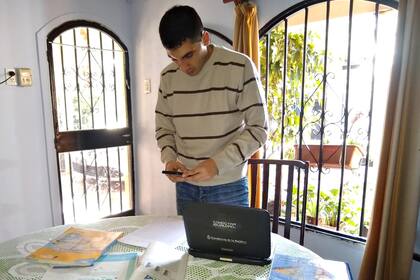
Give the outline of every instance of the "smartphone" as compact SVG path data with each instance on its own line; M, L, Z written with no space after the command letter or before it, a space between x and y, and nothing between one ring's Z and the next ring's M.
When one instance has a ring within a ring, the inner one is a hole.
M182 176L183 173L178 171L164 170L161 172L164 174L178 176Z

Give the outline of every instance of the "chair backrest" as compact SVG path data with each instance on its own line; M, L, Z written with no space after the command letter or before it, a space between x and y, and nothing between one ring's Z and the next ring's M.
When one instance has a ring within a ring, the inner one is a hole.
M304 245L304 238L306 218L306 208L309 164L307 162L296 160L253 159L248 159L248 165L250 166L251 178L250 187L251 185L251 207L256 207L255 202L255 198L257 194L257 170L262 166L262 195L261 208L269 210L272 217L272 232L278 233L279 222L283 219L280 216L281 193L285 190L287 192L286 201L286 206L284 218L284 237L290 239L290 232L292 216L293 192L294 183L297 189L295 206L296 216L296 221L300 221L300 233L299 244ZM282 172L284 165L288 169L286 180L282 180L283 176ZM269 187L271 184L274 188L274 198L269 197ZM275 166L275 177L270 175L270 167ZM302 201L302 208L299 209L300 198ZM269 209L271 205L273 205L273 209ZM285 182L286 188L282 187ZM298 216L301 211L301 217ZM270 181L274 180L274 184ZM274 199L269 201L269 199Z

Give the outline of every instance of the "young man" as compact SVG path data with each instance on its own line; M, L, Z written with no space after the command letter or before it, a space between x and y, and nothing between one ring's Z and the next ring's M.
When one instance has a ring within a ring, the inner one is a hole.
M169 58L173 61L161 73L160 85L155 113L156 121L156 139L161 152L161 159L165 164L165 169L171 171L181 171L182 175L167 175L170 180L176 183L177 206L178 214L182 214L185 204L192 201L248 206L247 159L266 142L267 134L267 112L257 71L250 59L245 55L210 44L209 34L203 30L203 25L199 16L194 9L188 6L175 6L166 12L161 20L159 28L160 38Z

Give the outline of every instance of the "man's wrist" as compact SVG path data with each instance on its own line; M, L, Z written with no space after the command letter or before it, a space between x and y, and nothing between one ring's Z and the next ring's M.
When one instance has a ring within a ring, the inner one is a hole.
M219 175L219 169L215 160L211 158L208 160L212 161L212 163L215 168L215 175Z
M170 161L166 161L165 164L165 170L169 169L168 168L168 165L171 164L175 163L177 161L175 160L168 160Z

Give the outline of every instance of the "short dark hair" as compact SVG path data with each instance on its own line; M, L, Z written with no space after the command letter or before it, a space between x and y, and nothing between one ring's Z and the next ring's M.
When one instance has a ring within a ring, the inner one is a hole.
M180 6L178 5L173 7L166 12L161 19L159 27L159 32L162 44L167 49L173 49L178 47L182 45L185 40L189 39L194 42L199 41L201 37L203 30L203 25L199 15L192 7L188 6Z

